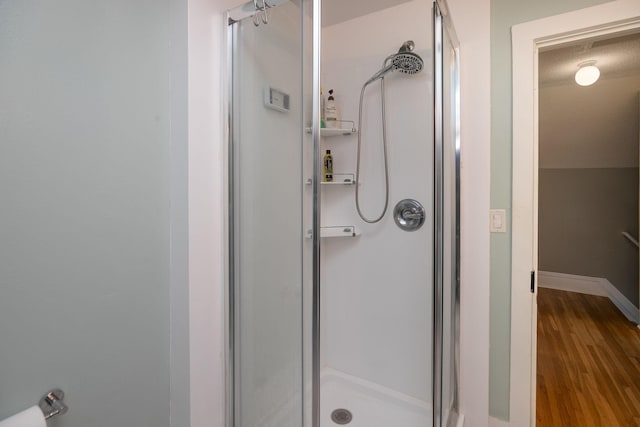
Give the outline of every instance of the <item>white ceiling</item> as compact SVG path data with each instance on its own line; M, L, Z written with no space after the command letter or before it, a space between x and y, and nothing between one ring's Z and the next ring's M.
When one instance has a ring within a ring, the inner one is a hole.
M595 61L601 72L601 79L615 76L630 75L640 73L640 31L634 33L628 33L612 38L594 38L557 47L541 52L539 58L539 66L540 70L539 77L541 86L556 84L574 83L574 74L578 69L578 64L587 61Z
M592 39L586 42L567 45L540 53L539 60L540 89L539 94L539 114L540 168L588 168L637 167L639 154L640 90L640 32L607 39ZM594 59L601 70L601 79L593 85L588 87L577 86L574 79L577 63Z
M328 26L349 20L371 13L411 1L413 0L323 0L322 5L322 26Z

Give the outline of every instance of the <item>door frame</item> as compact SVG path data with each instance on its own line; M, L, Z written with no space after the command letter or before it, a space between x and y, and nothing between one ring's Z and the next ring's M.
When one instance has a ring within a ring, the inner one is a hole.
M510 426L536 426L536 371L537 287L531 288L531 272L537 273L538 265L538 57L540 48L640 27L640 3L636 0L619 0L608 3L517 25L512 28L513 153L512 209L511 340L510 387Z

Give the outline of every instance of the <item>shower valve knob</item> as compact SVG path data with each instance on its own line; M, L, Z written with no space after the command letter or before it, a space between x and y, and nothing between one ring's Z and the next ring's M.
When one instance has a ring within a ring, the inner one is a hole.
M397 203L394 209L393 216L398 227L405 231L414 231L420 228L425 223L425 211L423 206L417 201L413 199L404 199Z

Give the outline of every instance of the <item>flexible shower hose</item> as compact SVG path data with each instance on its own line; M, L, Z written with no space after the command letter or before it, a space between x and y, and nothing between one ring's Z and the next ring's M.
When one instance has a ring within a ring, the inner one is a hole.
M377 223L383 218L388 208L389 196L389 178L387 154L386 122L385 101L384 76L380 77L381 95L382 129L383 154L384 160L385 184L385 201L383 209L380 215L374 219L367 218L363 213L360 206L359 199L360 168L361 158L362 126L362 113L363 99L366 87L372 82L368 81L363 85L360 96L358 120L357 155L356 177L355 202L357 211L362 220L368 223Z

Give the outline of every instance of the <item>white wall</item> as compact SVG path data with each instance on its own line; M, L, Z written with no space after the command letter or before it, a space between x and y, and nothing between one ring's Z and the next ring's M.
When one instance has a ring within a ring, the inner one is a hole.
M354 201L355 187L324 187L322 194L322 225L355 225L362 235L354 239L324 239L322 256L323 328L324 365L426 401L431 401L432 334L432 254L433 170L432 39L430 27L431 4L424 0L417 0L335 25L323 28L322 84L325 91L332 88L343 119L357 120L361 85L381 68L383 60L398 49L407 40L414 40L417 53L425 59L423 71L415 76L392 73L385 78L386 94L387 130L390 182L389 208L381 223L367 224L358 217ZM367 217L378 217L384 203L384 179L380 95L379 82L368 86L364 103L360 189L361 208ZM428 218L419 232L405 232L398 228L392 218L393 206L403 198L414 198L424 205ZM321 148L332 150L336 172L356 172L357 136L323 138Z
M188 55L189 167L188 171L189 187L189 294L190 364L190 405L191 427L224 427L225 405L225 342L224 223L224 154L226 122L224 96L226 88L223 83L225 68L226 26L223 15L224 11L236 5L237 1L188 0Z
M489 238L487 219L490 190L490 55L490 0L449 0L449 5L460 43L461 67L461 85L460 89L461 107L461 307L461 412L465 415L467 427L482 427L488 424L489 356Z

